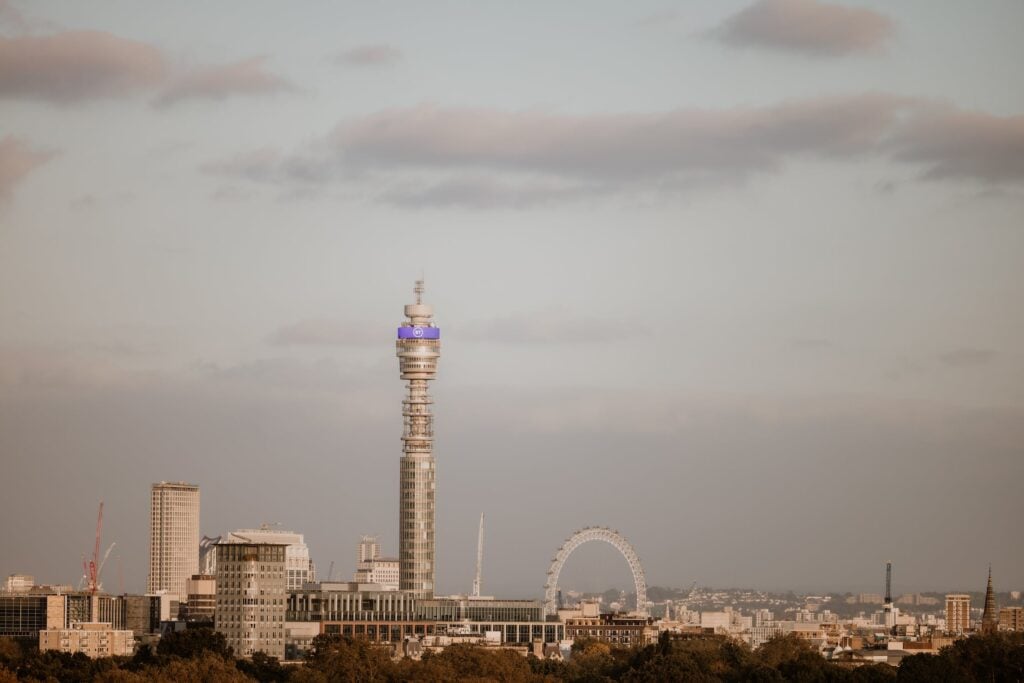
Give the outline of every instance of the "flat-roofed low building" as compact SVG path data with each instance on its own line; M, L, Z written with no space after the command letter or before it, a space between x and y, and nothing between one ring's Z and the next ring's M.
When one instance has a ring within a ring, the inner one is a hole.
M303 634L302 623L316 623L318 633L366 638L374 642L398 642L407 637L421 637L435 634L435 623L418 618L416 610L416 598L411 592L387 590L382 585L353 582L321 582L308 584L303 589L289 591L286 618L294 634ZM294 637L292 645L301 650L301 637Z
M380 584L385 590L398 590L400 583L400 562L398 558L390 557L381 557L380 552L380 545L376 536L363 535L360 540L358 546L356 571L353 580L358 583L365 583Z
M717 632L727 632L730 627L732 615L728 612L722 611L712 612L708 611L706 612L702 611L700 614L700 627L713 629Z
M653 623L653 619L648 617L613 614L606 613L596 617L576 617L567 619L565 623L566 638L572 640L587 638L596 640L618 646L629 647L645 645L647 640L646 631Z
M359 563L354 577L355 582L377 584L386 590L399 590L400 562L398 558L376 557Z
M411 591L385 590L381 585L352 582L322 582L308 585L302 591L290 591L287 621L290 626L311 622L319 623L321 633L363 638L380 643L398 643L409 637L418 638L438 636L478 639L490 638L501 644L530 644L538 639L546 643L556 643L565 639L565 624L557 622L547 622L541 618L542 603L534 600L509 600L463 597L420 599Z
M65 629L76 623L100 622L110 624L113 630L130 630L138 637L158 632L160 623L160 596L92 594L86 592L50 593L36 592L41 588L36 586L32 593L0 594L0 636L36 638L39 631L47 629Z
M29 592L35 586L35 580L33 575L25 574L12 574L7 577L4 584L3 591L15 593Z
M131 656L134 652L135 640L133 631L114 629L110 623L93 622L89 623L76 623L67 628L52 628L38 631L39 647L40 651L51 650L73 654L81 653L91 658L100 658L116 656Z

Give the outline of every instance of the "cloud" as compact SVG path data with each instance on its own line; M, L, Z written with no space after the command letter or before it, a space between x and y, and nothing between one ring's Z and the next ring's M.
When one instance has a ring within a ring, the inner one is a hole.
M145 43L124 39L102 31L72 31L43 36L0 37L0 98L28 98L63 104L99 98L119 96L157 85L163 81L166 73L165 59L157 49Z
M295 86L286 79L263 69L266 56L258 56L227 64L206 66L187 72L172 82L164 89L155 102L156 106L168 106L184 100L193 99L220 100L233 95L250 95L267 94L295 90Z
M639 323L621 320L615 321L574 316L566 311L548 310L526 314L513 315L473 324L459 331L459 336L468 340L513 344L590 343L616 342L647 334L647 328Z
M1024 115L1001 117L982 112L966 111L933 105L911 125L903 127L900 135L890 141L894 157L899 160L926 166L925 176L930 179L977 179L993 183L1024 178Z
M335 319L320 318L303 320L277 329L267 338L271 344L282 346L302 345L307 346L351 346L378 345L390 339L393 332L391 328L381 329L370 325Z
M391 187L378 197L379 201L405 208L437 208L456 207L476 209L521 208L557 203L594 194L599 191L601 185L593 184L567 183L556 178L536 178L510 182L483 175L467 175L461 174L435 182L425 181L404 183Z
M258 56L227 64L198 66L190 69L171 68L162 52L152 45L119 37L102 31L69 31L37 36L0 37L0 98L24 98L64 105L104 98L121 97L157 90L156 106L168 106L186 99L219 100L232 95L259 95L296 90L295 86L284 78L264 69L265 56Z
M507 112L483 109L445 109L429 106L386 111L341 123L328 140L349 164L370 167L477 167L557 173L580 177L626 180L671 174L695 178L746 173L777 168L785 155L811 153L826 156L847 156L866 153L894 123L901 104L899 98L875 93L857 96L806 100L769 107L716 110L679 109L662 113L576 116L531 112Z
M890 38L894 30L893 22L887 17L869 9L847 7L818 0L758 0L751 5L728 18L712 32L712 36L729 45L759 47L819 56L840 56L877 50Z
M0 200L8 199L15 185L21 181L36 168L45 163L55 155L50 151L34 149L14 136L9 135L0 140Z
M940 360L947 365L953 367L974 367L986 365L993 361L997 355L994 351L986 349L972 348L965 347L952 350L939 356Z
M262 150L205 165L206 170L262 182L298 186L323 185L343 176L351 187L367 189L377 201L412 207L459 205L485 208L544 204L589 194L640 193L674 193L699 187L740 183L757 174L776 172L797 159L840 161L876 158L919 167L921 180L967 180L991 185L1024 181L1024 116L1001 117L982 112L968 112L945 103L881 93L795 100L769 106L722 109L679 109L654 113L567 115L536 111L506 111L482 108L446 108L429 105L386 110L345 120L317 141L291 153Z
M383 44L359 46L345 51L336 56L334 60L336 63L359 67L389 66L401 61L403 55L401 51L391 46Z

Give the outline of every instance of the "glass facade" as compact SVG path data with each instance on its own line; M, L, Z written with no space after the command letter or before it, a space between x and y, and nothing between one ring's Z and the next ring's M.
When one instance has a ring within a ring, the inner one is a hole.
M47 629L47 596L38 596L18 595L16 596L0 596L0 636L15 637L37 637L39 631Z
M435 621L460 622L467 620L474 622L496 621L507 622L538 622L543 620L541 614L542 606L540 602L529 600L451 599L440 598L421 601L418 612L423 618Z

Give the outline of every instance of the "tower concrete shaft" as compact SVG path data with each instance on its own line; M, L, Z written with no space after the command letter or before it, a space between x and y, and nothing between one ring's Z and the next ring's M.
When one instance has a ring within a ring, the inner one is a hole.
M413 592L419 597L432 598L435 584L435 463L433 455L433 419L427 382L435 378L440 349L440 331L432 322L433 308L422 303L423 281L419 280L415 286L416 303L404 306L406 319L399 328L396 349L402 379L407 381L407 393L403 405L404 426L403 435L403 454L400 465L399 555L400 567L399 588Z

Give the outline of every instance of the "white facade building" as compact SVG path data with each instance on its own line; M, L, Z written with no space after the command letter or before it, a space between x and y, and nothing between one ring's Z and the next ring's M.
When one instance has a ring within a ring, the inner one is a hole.
M399 590L400 564L398 558L377 558L366 562L356 571L354 580L359 583L379 584L385 590Z
M731 622L731 613L723 611L721 612L700 612L700 628L714 628L716 633L721 633L728 632Z
M31 590L35 584L34 576L26 574L12 574L7 577L3 591L15 593L27 592Z
M356 571L354 577L354 582L378 584L385 590L398 590L400 579L400 563L398 558L388 558L380 556L380 546L375 536L362 536L358 546Z
M199 541L200 495L198 486L181 482L172 483L160 482L151 486L150 527L150 557L147 593L166 591L184 602L187 596L186 581L199 570Z

